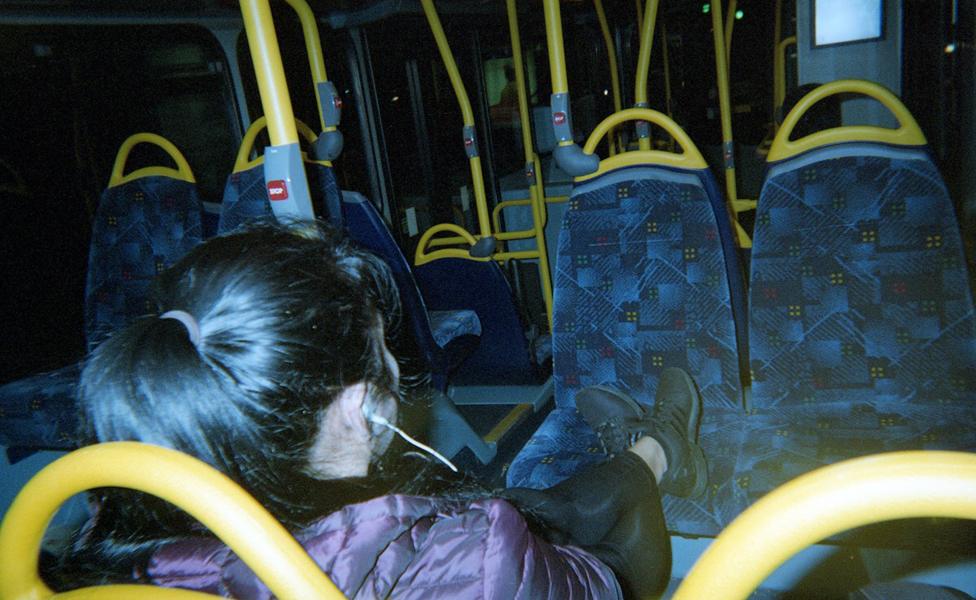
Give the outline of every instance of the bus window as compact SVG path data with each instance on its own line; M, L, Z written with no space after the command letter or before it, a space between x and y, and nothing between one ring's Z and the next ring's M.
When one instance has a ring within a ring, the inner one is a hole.
M8 381L34 372L66 365L83 354L83 300L91 216L107 183L119 145L130 135L144 130L165 136L183 152L195 173L203 200L218 200L233 162L237 128L226 62L215 38L204 27L161 25L117 26L101 25L0 25L0 90L0 160L5 165L3 177L19 181L20 194L3 191L7 217L2 225L2 276L5 290L0 319L0 336L4 341L0 365L0 381ZM140 157L159 160L166 159L136 152L131 167L138 169Z

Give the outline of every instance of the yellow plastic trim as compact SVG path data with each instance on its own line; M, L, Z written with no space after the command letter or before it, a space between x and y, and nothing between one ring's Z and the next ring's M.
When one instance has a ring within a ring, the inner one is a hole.
M109 187L114 187L143 177L154 176L165 176L195 184L195 179L187 161L174 144L161 136L151 133L137 133L126 139L121 146L114 163L110 178ZM173 160L177 164L177 169L159 166L145 167L124 175L125 166L132 148L140 143L146 143L153 144L163 149Z
M205 594L181 595L174 591L162 592L150 586L105 587L55 595L41 580L38 570L38 560L44 530L60 505L73 495L93 488L118 487L140 490L165 500L185 510L207 527L231 548L261 579L277 597L284 599L331 599L344 597L291 535L255 500L226 476L199 460L170 449L133 442L114 442L86 447L71 453L50 464L32 478L16 497L0 527L0 598L7 600L36 600L52 598L203 598Z
M630 108L609 116L599 123L587 140L583 149L583 153L592 153L602 137L611 127L627 121L646 121L662 127L676 142L683 152L678 153L654 150L639 150L626 152L606 159L601 160L599 169L595 173L576 178L577 182L587 180L614 169L630 166L651 164L689 169L707 169L707 164L701 154L688 135L671 119L662 113L649 109Z
M804 96L788 114L773 141L767 160L771 162L783 160L818 147L845 142L871 142L905 146L926 146L927 140L909 111L893 93L879 84L862 80L838 80L818 87ZM855 93L864 95L878 101L892 113L900 125L894 129L871 126L843 126L820 131L793 141L789 139L793 129L803 114L817 102L829 96L844 93Z
M453 234L469 246L473 246L477 240L472 234L463 228L452 223L440 223L427 229L421 237L416 248L414 264L418 266L443 258L461 258L485 263L491 259L487 257L481 258L470 257L469 248L453 248L428 251L431 239L436 235L447 232Z
M234 174L263 164L263 156L257 156L254 160L248 158L252 152L257 135L267 127L267 120L264 115L254 120L246 132L237 155L233 169ZM311 145L316 141L317 136L311 128L303 122L296 119L296 128L301 137ZM312 161L326 165L331 166L331 161Z
M269 118L268 125L269 135L272 146L282 146L299 143L293 110L283 70L280 51L275 32L268 0L240 0L241 9L248 43L252 58L264 113Z
M851 528L895 519L929 517L976 519L976 455L970 453L931 451L907 451L858 458L822 468L802 476L778 488L754 504L731 523L703 554L674 595L674 600L738 600L746 598L764 579L796 552L818 541Z

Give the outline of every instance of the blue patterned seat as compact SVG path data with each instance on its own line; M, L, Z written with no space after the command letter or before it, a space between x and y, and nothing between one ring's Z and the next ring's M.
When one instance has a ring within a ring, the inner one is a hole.
M748 442L737 470L742 490L752 499L810 469L845 458L894 449L976 449L976 321L959 230L948 192L926 149L920 130L913 144L859 140L817 146L771 165L758 203L752 256L749 326L753 405L757 414L750 417ZM905 129L918 127L890 91L864 88L892 107ZM862 91L863 81L850 90L847 81L828 85L838 91Z
M171 265L201 241L201 204L192 175L185 160L171 143L154 134L138 134L126 140L119 152L110 184L103 194L94 217L86 283L85 304L86 341L90 352L113 331L124 326L134 318L152 311L148 298L150 283L157 273ZM20 455L34 449L71 449L77 444L75 392L82 365L71 365L56 371L37 375L0 386L0 444L8 447L8 455ZM156 167L143 169L122 176L129 149L141 142L153 143L167 150L180 168L174 169Z
M574 187L559 236L554 291L553 352L556 407L508 468L508 485L544 488L561 481L587 465L605 460L595 435L575 412L575 393L589 385L607 385L621 389L644 404L652 405L660 371L668 367L681 367L691 374L702 391L704 406L700 436L710 461L711 487L707 497L694 502L665 498L670 527L689 534L714 534L741 505L730 482L741 443L743 410L739 335L735 315L745 314L741 278L727 212L707 169L685 169L649 164L612 170Z
M227 180L221 205L217 234L223 235L255 221L266 220L273 215L265 186L263 156L253 160L249 159L256 137L266 126L266 118L256 119L246 133L236 160L234 170ZM306 160L304 164L315 213L341 227L341 197L334 171L330 163L321 161ZM303 123L297 121L298 130L306 141L313 142L316 135Z
M434 386L441 391L446 390L448 376L475 347L482 330L482 325L476 314L470 310L439 311L433 315L429 312L424 299L420 292L409 264L382 218L373 205L362 195L352 192L342 192L343 221L350 239L380 257L390 266L400 297L403 317L425 365L429 366Z
M541 383L545 378L530 349L525 330L511 287L500 266L494 261L481 262L459 258L447 257L413 267L413 272L426 304L431 311L457 311L473 313L480 322L480 343L452 373L451 380L453 385L531 385Z

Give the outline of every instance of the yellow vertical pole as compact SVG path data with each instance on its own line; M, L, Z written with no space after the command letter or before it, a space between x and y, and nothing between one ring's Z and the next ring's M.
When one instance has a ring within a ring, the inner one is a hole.
M561 17L559 0L543 0L544 18L547 35L547 45L550 68L550 75L553 94L568 93L568 87L562 36ZM560 144L572 144L571 140Z
M726 16L724 38L725 58L727 66L730 62L731 45L735 20L735 15L737 4L737 0L730 0Z
M440 54L460 106L465 128L473 134L475 126L473 113L469 99L452 54L441 23L432 0L421 0L422 6L438 48ZM469 154L469 165L471 171L480 236L486 238L491 236L490 221L487 204L480 158L478 154ZM471 142L475 144L473 136Z
M731 113L728 72L722 19L721 0L711 0L712 4L711 8L715 54L718 92L720 107L720 116L723 141L723 154L727 201L730 214L733 220L739 242L744 247L751 247L751 242L747 234L738 221L736 208L737 200L737 194L734 159L734 143L732 135Z
M268 0L240 0L243 19L249 47L255 66L256 77L263 107L267 118L270 141L272 146L282 146L299 141L292 106L283 72L274 68L275 61L280 67L280 52L275 33ZM278 61L262 60L262 57L278 57Z
M312 77L314 85L327 80L327 75L320 37L314 14L312 10L305 0L285 0L296 13L301 24ZM324 131L326 127L325 118L322 112L318 86L313 85L321 125Z
M542 177L542 173L538 168L538 162L533 149L528 99L524 74L523 58L520 37L516 0L506 0L506 5L516 78L521 126L522 139L526 168L532 167L534 178L529 187L533 218L534 236L538 253L540 282L550 328L552 324L552 284L544 230L547 218Z
M614 112L620 112L622 108L621 93L616 56L616 50L612 39L610 30L602 2L602 0L593 0L605 45L608 57L614 106ZM619 136L613 133L608 138L609 153L612 155L616 154L619 146Z
M647 85L656 18L659 0L647 0L646 8L644 12L644 18L641 24L641 38L635 82L635 105L639 107L648 107L648 100ZM650 137L638 139L639 149L644 150L650 150Z

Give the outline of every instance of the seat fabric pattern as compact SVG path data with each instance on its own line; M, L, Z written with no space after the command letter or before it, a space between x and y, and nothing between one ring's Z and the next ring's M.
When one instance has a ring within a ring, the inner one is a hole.
M892 406L881 398L855 402L829 402L812 405L799 405L754 412L746 418L743 444L733 478L736 491L746 507L782 484L814 469L854 457L903 450L955 450L976 451L976 413L973 409L948 404Z
M834 156L770 172L759 203L752 257L750 296L750 340L754 406L758 408L815 405L833 402L870 402L887 404L893 412L913 411L913 406L976 405L976 334L970 290L958 227L949 197L937 171L924 154L890 150L882 155Z
M201 216L202 206L194 184L166 177L144 177L106 190L103 194L94 219L86 285L85 321L88 350L92 350L110 333L126 324L136 317L151 312L148 297L150 283L155 275L173 264L202 240Z
M753 413L735 477L750 502L790 479L815 468L851 457L887 451L923 449L976 450L976 332L970 288L953 207L939 173L923 151L852 144L819 149L771 168L760 198L755 225L750 292L750 329Z
M507 478L510 485L545 489L590 464L604 459L595 435L575 412L575 393L589 385L606 385L620 389L646 405L652 405L660 374L666 367L680 367L689 372L701 390L703 407L700 437L710 461L711 481L730 482L741 440L742 394L736 336L725 260L714 209L698 176L661 168L645 167L615 171L578 187L571 196L559 238L554 301L554 380L557 407L510 465ZM710 488L707 497L694 502L666 499L669 526L690 534L712 534L741 508L728 483Z
M37 374L4 384L0 388L0 446L5 446L11 463L17 460L21 448L25 449L24 455L38 449L59 450L69 450L78 447L76 394L83 363L79 362L55 371Z
M223 235L258 221L267 220L272 217L272 210L266 193L263 163L247 169L232 173L225 184L224 196L221 205L217 235ZM305 168L316 214L334 222L334 218L329 208L339 206L340 193L333 169L329 166L305 162Z

